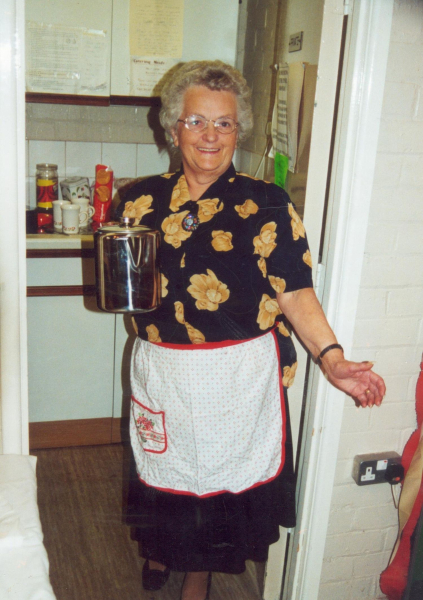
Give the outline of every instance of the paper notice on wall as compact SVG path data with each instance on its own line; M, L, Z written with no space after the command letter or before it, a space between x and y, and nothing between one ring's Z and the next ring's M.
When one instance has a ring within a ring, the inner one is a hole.
M182 57L183 37L184 0L130 0L129 32L130 52L131 56L144 57L159 57L178 58Z
M107 72L108 58L108 44L105 31L30 22L27 25L26 50L26 89L31 92L73 94L83 93L88 94L108 93L109 83L109 77Z
M280 64L278 70L277 85L272 122L272 134L273 150L278 153L287 156L289 155L288 146L287 108L288 80L288 64Z
M288 157L289 161L289 170L294 172L296 167L299 131L299 120L304 78L304 63L298 62L296 63L279 65L277 86L273 116L272 123L272 128L273 150Z
M180 61L178 59L154 57L141 57L131 56L130 81L130 94L133 95L148 97L153 96L160 96L162 87L165 81L164 76L175 65Z
M109 89L108 60L107 61L108 51L106 33L100 30L87 29L82 32L81 39L81 92L84 94L91 94L102 91L105 95L109 93Z

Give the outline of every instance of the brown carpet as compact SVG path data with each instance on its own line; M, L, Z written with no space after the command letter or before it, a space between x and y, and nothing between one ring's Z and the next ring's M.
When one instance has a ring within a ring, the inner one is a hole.
M172 573L165 587L157 592L147 592L142 589L141 574L143 559L139 557L137 543L130 539L130 530L123 522L122 516L126 495L125 487L129 470L129 446L116 445L40 450L32 452L37 458L38 501L45 542L50 562L50 576L52 585L58 600L179 600L183 573ZM210 600L260 600L264 569L262 564L249 562L246 572L238 576L214 573Z

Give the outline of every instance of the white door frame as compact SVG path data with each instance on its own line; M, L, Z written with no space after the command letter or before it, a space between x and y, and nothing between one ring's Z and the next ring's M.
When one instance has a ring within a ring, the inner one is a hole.
M2 130L0 136L0 178L2 185L0 233L0 385L2 453L29 454L28 427L27 342L26 311L26 243L25 220L25 62L24 44L25 40L24 0L2 0L0 7L0 112L2 119Z
M371 197L390 37L394 0L355 0L351 10L346 48L329 199L329 207L322 264L326 277L321 277L319 291L326 314L345 350L347 357L351 353ZM312 367L308 397L310 409L301 464L298 519L298 525L291 544L287 580L283 597L290 600L317 600L328 525L343 413L344 395L329 385L318 369Z
M352 40L348 58L347 76L342 103L341 124L337 141L331 188L331 211L325 258L328 285L323 286L323 303L329 318L348 354L351 348L371 193L391 24L393 0L356 0L353 18L354 23ZM28 406L27 383L25 231L24 201L25 187L24 26L24 0L3 0L0 23L1 43L0 66L0 109L3 119L2 143L0 147L0 161L3 186L2 206L6 217L0 225L0 311L2 448L4 453L28 453ZM318 593L343 411L343 395L333 388L318 373L313 378L311 389L315 409L307 429L316 433L308 436L309 452L301 473L299 520L294 542L296 551L291 554L286 590L292 600L316 600ZM339 18L339 11L326 13L326 17ZM305 225L309 218L306 205ZM310 156L310 169L314 165Z

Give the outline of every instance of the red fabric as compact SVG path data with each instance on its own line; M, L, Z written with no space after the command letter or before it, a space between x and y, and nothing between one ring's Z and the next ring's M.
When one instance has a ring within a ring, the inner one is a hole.
M410 540L418 521L423 505L423 481L421 484L409 518L401 534L400 542L394 558L385 571L381 574L380 581L380 587L383 593L391 600L401 600L407 584L408 573L411 553L411 545ZM421 370L416 388L416 408L418 429L411 436L404 449L402 457L402 463L407 474L416 449L418 448L423 420L423 361L420 366Z

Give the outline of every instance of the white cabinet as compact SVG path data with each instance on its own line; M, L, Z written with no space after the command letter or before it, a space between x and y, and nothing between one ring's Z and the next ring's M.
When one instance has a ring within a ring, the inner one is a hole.
M135 83L144 72L135 70L136 62L131 61L130 16L131 0L34 0L26 0L26 92L95 96L146 96L155 94L141 92ZM183 13L182 18L183 26L177 30L167 23L159 23L151 42L160 40L159 49L146 42L143 46L143 52L151 51L151 55L144 55L136 58L170 61L168 68L179 61L218 59L235 65L238 12L238 0L185 0L176 4ZM155 13L155 2L133 2L133 7L138 5L140 22L136 34L142 40L148 39L143 31L143 16L147 23ZM169 56L167 46L171 36L180 39L181 54ZM156 53L163 48L164 55L160 57ZM150 65L149 73L158 65Z
M75 248L54 248L63 240L58 236L45 236L46 240L38 239L29 240L31 247L27 264L28 296L27 300L28 322L29 420L38 445L42 436L55 438L51 445L60 445L60 437L69 441L63 445L73 445L73 429L84 429L76 435L78 443L108 443L118 441L121 419L129 416L130 388L129 374L130 358L135 335L130 316L106 313L97 309L94 291L94 259L89 257L90 249L81 251L75 238ZM50 244L50 248L39 248L43 244Z
M28 297L28 365L29 387L29 414L30 422L40 422L113 417L113 399L115 316L101 312L96 307L95 297L71 296ZM64 262L68 259L51 259Z

